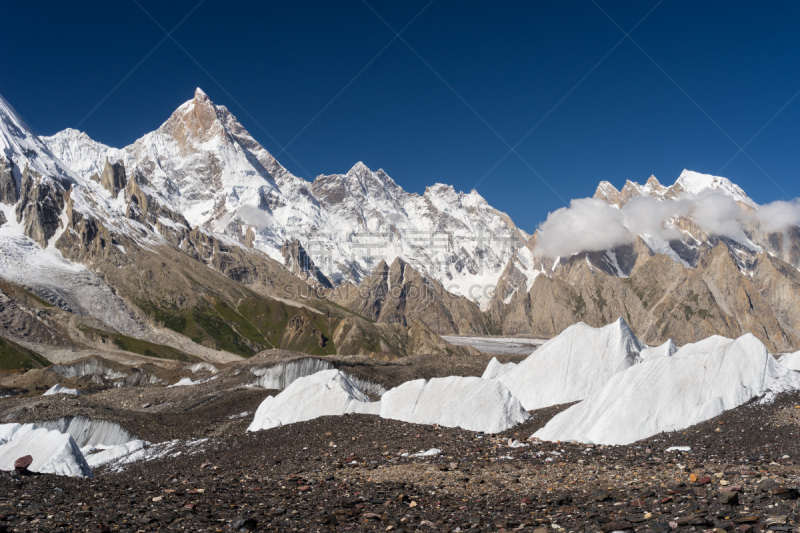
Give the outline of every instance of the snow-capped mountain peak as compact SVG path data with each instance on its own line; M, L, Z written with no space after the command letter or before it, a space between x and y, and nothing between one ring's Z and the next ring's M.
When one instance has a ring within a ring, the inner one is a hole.
M13 163L12 171L18 191L21 184L22 175L26 168L34 172L44 179L54 178L63 180L68 183L77 181L77 178L69 168L58 159L32 129L8 102L0 95L0 156Z
M169 210L182 214L190 224L226 234L253 230L249 243L282 263L281 247L297 239L317 267L335 284L345 281L360 282L382 259L390 263L399 256L420 271L457 291L473 284L493 285L516 249L528 238L506 215L492 208L477 192L457 193L452 187L438 184L428 188L423 196L403 190L384 170L373 171L360 160L344 174L320 175L311 183L293 175L253 138L225 106L215 104L199 87L192 98L180 106L161 127L122 149L109 148L74 130L66 130L44 140L58 156L85 178L101 172L107 159L123 163L129 175L137 172ZM473 291L477 298L488 300L487 291Z
M666 187L659 182L655 176L651 176L644 185L628 180L620 191L614 185L607 181L601 181L596 190L594 197L601 199L612 205L620 207L633 197L642 195L662 199L675 199L682 193L693 196L697 196L707 191L717 191L731 197L736 201L754 208L757 207L754 201L738 186L726 178L687 170L683 170L679 177L673 185Z
M708 190L715 190L727 195L737 201L753 207L757 207L754 201L748 197L746 193L738 186L726 178L687 170L683 171L675 183L672 188L681 190L691 195L696 196Z

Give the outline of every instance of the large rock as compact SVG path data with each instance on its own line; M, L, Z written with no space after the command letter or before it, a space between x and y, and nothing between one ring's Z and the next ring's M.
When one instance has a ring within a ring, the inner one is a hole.
M469 430L496 433L506 430L528 419L529 415L520 403L505 386L496 381L473 377L450 376L445 378L421 379L407 382L385 393L381 399L380 417L420 424L434 424L447 427L458 427Z
M620 317L617 321L602 328L593 328L583 323L576 324L543 345L517 366L498 378L520 401L527 410L537 409L549 406L583 400L598 390L614 375L637 363L640 359L639 354L646 346L634 336L624 319Z
M560 413L533 436L543 440L591 442L605 444L628 444L661 432L679 430L709 419L741 405L758 396L800 389L800 376L779 364L757 338L749 334L735 340L714 336L700 342L682 347L671 357L662 357L635 365L611 377L604 386L587 397L580 403Z

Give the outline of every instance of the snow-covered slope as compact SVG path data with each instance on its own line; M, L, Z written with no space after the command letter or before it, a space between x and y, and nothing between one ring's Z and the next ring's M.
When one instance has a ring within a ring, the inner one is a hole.
M666 187L659 182L655 176L651 176L643 186L628 179L622 189L618 190L608 181L601 181L593 197L602 199L612 205L620 207L630 199L637 196L647 196L662 200L676 199L681 193L697 196L710 191L716 191L730 197L736 201L751 207L757 207L754 201L737 185L726 178L684 169L673 185Z
M549 406L583 400L601 388L610 377L640 361L639 354L646 346L634 336L624 319L620 318L615 322L601 328L594 328L581 322L570 327L543 345L517 366L498 378L522 404L526 410L538 409Z
M160 245L165 241L149 227L125 217L124 199L113 196L97 182L83 179L59 160L6 101L0 97L0 180L8 187L0 198L0 215L4 221L0 226L0 278L26 287L62 308L78 314L96 317L121 332L136 335L142 334L143 326L114 292L101 278L82 265L65 259L54 244L67 228L70 207L74 221L92 217L103 222L108 228L145 246Z
M193 99L181 105L161 127L122 149L110 148L75 130L65 130L43 140L67 165L86 180L102 170L106 159L123 162L129 175L137 168L171 210L182 213L190 224L204 226L214 231L234 233L254 228L254 246L283 263L280 250L286 240L298 239L318 268L335 283L346 281L358 282L383 260L389 263L400 256L418 270L443 283L446 288L466 295L470 285L493 285L526 235L514 226L508 216L492 208L477 192L459 193L449 186L440 184L428 187L423 195L406 192L381 170L373 171L360 162L344 174L322 175L311 183L291 174L246 131L226 108L213 103L199 88Z
M34 133L30 127L4 98L0 95L0 156L11 160L14 164L13 170L18 190L24 172L26 168L46 178L52 178L63 180L68 183L76 181L75 176L65 164L55 157L42 140Z
M757 205L739 186L733 183L728 179L723 177L700 173L688 170L684 170L671 188L682 191L695 196L699 195L705 191L713 190L721 192L737 201L755 208Z
M608 444L628 444L664 431L679 430L709 419L764 394L800 389L800 376L779 364L756 337L749 334L735 340L714 336L700 342L684 346L671 357L662 357L638 364L611 377L602 388L587 396L585 400L559 414L533 436L544 440L578 441Z
M490 433L501 432L527 420L529 416L518 400L510 393L508 389L497 381L473 377L450 376L445 378L422 379L406 382L382 395L380 417L420 424L435 424L447 427L458 427L469 430Z

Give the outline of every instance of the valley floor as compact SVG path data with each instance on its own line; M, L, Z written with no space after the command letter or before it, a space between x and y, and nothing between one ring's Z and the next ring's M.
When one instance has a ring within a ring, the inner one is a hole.
M527 442L527 438L566 405L533 412L533 419L503 434L487 435L454 429L415 425L366 415L327 417L249 434L244 431L251 417L240 415L253 410L268 392L236 389L202 405L188 399L190 387L177 387L187 396L162 413L122 412L124 403L106 403L106 417L129 422L128 428L156 441L140 461L95 470L93 479L0 472L0 530L17 531L249 531L497 531L517 529L532 531L702 531L796 531L798 527L800 464L800 393L783 394L767 406L753 402L684 431L655 436L629 446L598 447L567 443ZM138 402L143 387L47 401L54 415L86 413L92 396L117 394ZM24 417L33 420L42 416L32 404ZM102 411L100 397L92 404L96 414ZM0 400L4 402L22 402L14 397ZM516 439L528 446L513 447Z

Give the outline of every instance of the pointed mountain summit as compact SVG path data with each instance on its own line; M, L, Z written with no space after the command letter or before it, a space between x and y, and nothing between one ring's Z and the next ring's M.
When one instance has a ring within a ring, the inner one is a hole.
M457 193L450 187L436 185L422 196L403 190L384 170L374 171L360 161L344 174L321 175L311 183L292 174L258 143L225 106L216 104L198 87L191 99L180 106L160 128L122 149L109 148L74 130L66 130L44 140L57 156L85 178L103 173L106 161L123 163L128 176L137 175L142 185L170 212L180 213L190 225L231 236L284 263L283 244L297 240L321 273L334 285L348 281L357 283L370 274L381 258L389 262L399 257L452 290L467 292L479 270L484 273L480 284L491 285L499 276L516 248L528 238L507 216L488 205L477 193ZM485 291L478 290L468 297L488 302Z

